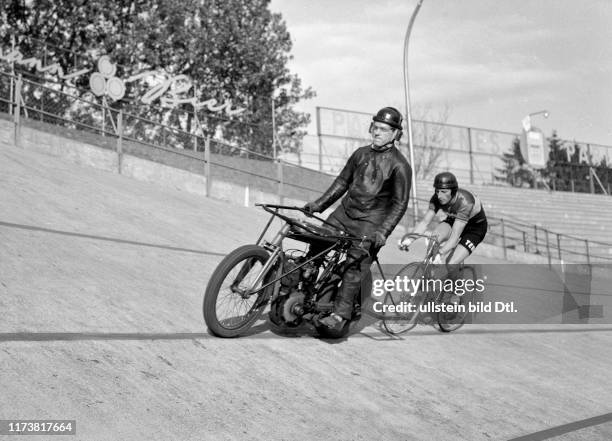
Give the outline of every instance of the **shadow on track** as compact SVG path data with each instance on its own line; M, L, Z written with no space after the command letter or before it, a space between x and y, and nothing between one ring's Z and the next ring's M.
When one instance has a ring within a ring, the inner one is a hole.
M560 436L568 433L575 432L581 429L603 424L612 421L612 413L608 413L602 415L578 421L555 427L538 432L516 438L513 438L508 441L541 441Z
M18 224L0 221L0 226L19 229L64 235L74 237L89 239L112 242L131 245L156 248L167 250L200 254L225 257L226 253L213 252L165 245L148 243L116 238L72 232L28 225Z
M214 339L219 338L207 332L199 333L180 332L176 333L149 333L129 332L125 333L113 332L24 332L8 333L0 333L0 342L34 342L57 341L136 340L183 340ZM380 327L372 327L381 334L377 337L364 332L364 327L356 327L347 337L339 339L327 339L319 338L315 329L309 326L301 326L294 328L282 329L272 326L266 321L255 326L241 338L261 338L265 339L282 338L296 338L305 337L316 338L329 343L340 343L350 338L367 338L378 341L401 340L427 335L439 335L444 339L444 335L432 329L432 332L424 334L422 332L408 333L398 336L387 335ZM565 329L560 328L549 329L473 329L465 328L452 335L501 334L576 333L599 332L612 332L612 328L593 328L581 329L577 328Z

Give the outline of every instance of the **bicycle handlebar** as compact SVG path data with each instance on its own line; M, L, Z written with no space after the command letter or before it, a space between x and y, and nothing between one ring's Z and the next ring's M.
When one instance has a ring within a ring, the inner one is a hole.
M426 238L430 240L436 244L436 245L440 245L440 242L436 236L427 234L413 233L409 233L404 236L405 237L413 237L417 239L420 238Z

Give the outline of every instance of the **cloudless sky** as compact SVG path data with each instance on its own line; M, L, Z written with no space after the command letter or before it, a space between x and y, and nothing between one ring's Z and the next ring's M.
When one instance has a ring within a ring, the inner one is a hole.
M431 110L427 119L436 120L435 115L446 107L449 111L448 123L518 133L525 114L547 109L551 117L533 116L533 124L543 129L547 137L555 128L561 138L612 146L612 0L424 0L411 34L409 49L409 82L413 117L418 118L429 106ZM403 64L403 50L406 28L418 0L272 0L269 9L282 14L293 41L290 69L317 92L317 97L304 103L300 109L314 114L316 105L373 113L381 107L392 105L405 111ZM311 125L309 132L314 135L316 129Z

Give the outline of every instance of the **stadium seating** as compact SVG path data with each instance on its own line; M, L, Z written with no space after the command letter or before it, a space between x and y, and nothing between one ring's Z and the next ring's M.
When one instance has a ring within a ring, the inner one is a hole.
M489 217L502 218L515 228L525 231L529 241L534 241L535 236L539 234L540 249L545 246L545 230L549 231L550 247L556 248L558 239L563 252L578 253L575 257L586 252L585 238L589 240L589 253L602 257L608 256L612 260L612 226L604 220L612 218L612 197L605 195L563 192L517 188L502 186L464 185L480 196ZM431 182L424 181L417 184L417 192L419 200L427 200L432 195ZM595 242L603 242L609 244L599 244Z

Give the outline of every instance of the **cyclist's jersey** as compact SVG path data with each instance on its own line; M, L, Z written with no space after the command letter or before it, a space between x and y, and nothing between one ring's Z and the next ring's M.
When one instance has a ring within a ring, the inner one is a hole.
M486 216L480 200L475 194L465 189L459 188L456 194L447 205L443 205L440 203L436 194L434 194L430 200L429 207L437 213L441 209L449 218L462 220L471 224L479 223L486 219Z

